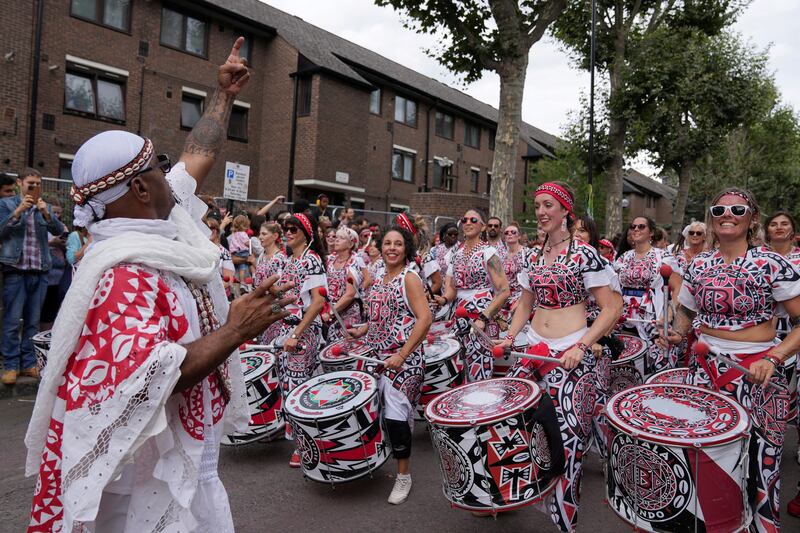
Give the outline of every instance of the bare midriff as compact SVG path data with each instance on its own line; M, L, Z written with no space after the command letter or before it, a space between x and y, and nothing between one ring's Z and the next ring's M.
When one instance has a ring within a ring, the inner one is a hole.
M776 332L774 324L769 320L758 325L735 331L716 329L705 326L700 326L700 332L706 335L726 340L745 342L770 342L775 338Z
M548 338L560 338L569 335L586 327L586 310L584 301L566 308L550 309L537 308L531 323L531 327L538 335Z

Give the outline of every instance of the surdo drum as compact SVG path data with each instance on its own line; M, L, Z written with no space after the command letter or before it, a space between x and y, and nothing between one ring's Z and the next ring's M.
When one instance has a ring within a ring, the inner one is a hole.
M634 386L644 384L646 375L646 357L649 346L647 341L633 335L619 334L617 336L624 346L623 350L616 359L612 361L611 368L611 395Z
M420 398L417 404L417 420L424 420L424 408L433 398L450 389L463 383L462 363L460 359L461 347L459 342L453 338L442 338L429 342L425 342L423 346L424 351L425 373Z
M284 431L284 419L281 408L282 404L282 398L277 366L277 359L274 354L263 350L246 348L240 351L240 355L250 415L250 421L247 431L224 436L220 444L234 446L272 438Z
M500 377L505 376L510 368L515 363L516 359L509 354L504 352L503 356L495 358L493 370L493 377ZM512 344L512 350L524 352L528 345L528 339L527 335L529 326L526 325L516 336ZM507 336L508 330L504 331L500 331L498 337L500 341L504 340Z
M607 501L618 516L638 530L675 532L694 531L732 532L745 530L752 519L746 493L750 420L744 408L721 394L694 386L675 384L655 384L633 387L612 397L606 406L611 440L611 449L606 471Z
M691 384L691 376L692 370L686 367L675 368L667 369L657 372L649 377L646 381L646 384Z
M327 373L344 370L365 370L366 364L363 360L357 359L349 356L352 354L371 357L375 357L370 346L365 341L357 339L342 339L342 340L329 344L319 352L319 358L323 373ZM334 349L337 346L341 348L341 353L337 356Z
M31 339L37 359L37 367L42 373L47 363L47 358L51 343L51 330L47 330L34 335Z
M351 481L370 474L379 467L389 458L391 447L380 414L380 408L378 383L375 377L361 371L337 371L311 378L291 391L286 400L285 412L294 432L295 442L301 457L301 467L305 475L312 480L329 483Z
M497 513L537 502L547 495L555 485L560 473L551 457L551 442L542 425L534 418L543 395L539 387L535 382L517 378L495 378L463 385L442 394L429 403L425 411L434 448L437 453L443 477L443 491L445 498L455 506L465 509ZM546 395L545 402L552 402Z

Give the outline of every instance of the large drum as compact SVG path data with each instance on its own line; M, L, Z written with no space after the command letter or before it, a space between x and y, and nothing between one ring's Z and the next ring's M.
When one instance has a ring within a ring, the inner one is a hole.
M493 374L494 377L501 377L506 375L511 366L516 362L516 358L512 357L509 353L505 353L500 357L496 357L494 361ZM527 334L529 326L526 325L521 332L517 334L512 344L512 350L524 352L528 345L528 339ZM498 337L500 341L504 340L507 336L508 330L504 331L500 331Z
M455 332L456 328L455 319L450 320L433 322L430 327L428 333L429 336L433 336L434 338L451 337L455 336Z
M745 530L752 519L746 493L750 418L743 407L721 394L694 386L674 384L653 384L633 387L617 394L606 405L611 438L611 448L606 473L607 497L609 505L623 519L637 530L668 532L702 531L732 532Z
M323 373L327 373L345 370L364 370L366 363L362 360L349 356L352 354L364 356L375 357L371 347L365 341L358 339L343 339L336 342L329 344L319 352L319 358ZM338 357L334 355L333 350L335 346L341 347L342 351Z
M463 367L460 357L461 346L459 342L453 338L440 338L431 343L425 342L423 346L424 350L425 372L423 384L420 391L421 395L417 405L417 420L424 420L424 408L433 398L450 389L463 383Z
M47 330L34 335L31 339L37 359L37 367L42 374L47 363L47 358L51 343L51 330Z
M646 384L691 384L691 369L684 367L677 367L679 368L666 369L655 373L646 379Z
M256 349L245 349L240 351L240 355L250 414L250 421L247 431L224 436L221 441L222 445L234 446L272 438L284 432L284 418L282 412L282 398L277 366L277 357L272 353Z
M649 346L648 342L638 337L624 334L620 334L616 336L624 344L624 349L616 359L612 361L611 370L611 395L634 386L643 384L646 377L646 358Z
M285 411L294 431L295 442L301 455L301 468L307 477L316 481L334 483L354 480L369 474L378 468L389 458L391 447L380 414L380 395L376 378L366 373L358 371L338 371L314 377L292 390L287 397Z
M443 477L443 490L445 498L456 506L470 510L498 512L524 506L541 500L555 485L561 470L551 458L550 439L536 417L542 394L539 386L532 381L516 378L495 378L460 386L442 394L429 403L425 411L434 447L438 455ZM545 396L546 403L552 401Z

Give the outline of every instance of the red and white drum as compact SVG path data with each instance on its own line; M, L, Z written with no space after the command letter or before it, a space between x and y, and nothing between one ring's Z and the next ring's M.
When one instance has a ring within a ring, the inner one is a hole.
M615 335L623 343L624 348L617 358L612 361L611 368L611 395L634 386L643 384L646 376L646 358L649 346L648 342L638 337L624 334Z
M364 361L349 356L351 354L374 357L372 349L365 341L358 339L343 339L328 345L320 351L319 358L323 373L327 373L345 370L364 370L366 367ZM335 345L341 347L342 351L338 357L333 354Z
M433 336L434 338L451 337L455 336L455 330L456 328L455 319L450 320L433 322L430 327L428 333L429 336Z
M691 369L684 367L679 367L677 368L667 369L655 373L646 379L646 384L691 384L690 380Z
M500 357L496 357L494 361L493 374L494 377L501 377L506 375L508 371L515 362L517 358L513 358L510 354L506 353ZM512 344L512 350L524 352L528 345L528 339L527 335L529 326L526 325L521 332L517 334ZM500 331L498 336L499 340L504 340L507 336L508 331Z
M607 499L610 507L625 521L640 531L679 532L690 531L733 532L746 530L752 518L746 490L750 420L744 408L732 400L718 393L697 387L677 384L654 384L637 386L621 392L611 398L606 407L611 438L611 446L606 474Z
M305 475L312 480L331 483L350 481L366 476L378 468L389 458L391 447L380 414L380 395L376 378L366 373L358 371L338 371L314 377L292 390L286 398L285 412L294 432L295 442L301 455L301 467Z
M424 420L424 408L433 398L450 389L463 383L464 376L462 371L463 367L460 357L461 346L459 342L453 338L440 338L431 343L425 342L423 346L424 350L425 372L424 381L420 391L421 395L417 405L417 420Z
M222 445L234 446L272 438L284 432L284 418L281 407L282 400L276 355L266 351L246 348L240 351L240 355L250 414L250 421L247 431L224 436L221 441Z
M542 397L539 386L532 381L516 378L495 378L463 385L442 394L429 403L425 411L434 447L438 455L443 477L443 495L455 506L471 510L486 511L494 513L519 507L539 501L554 487L558 478L551 457L548 437L542 425L533 418Z
M46 367L48 354L51 343L51 330L47 330L34 335L31 339L37 359L37 367L42 374L45 367Z

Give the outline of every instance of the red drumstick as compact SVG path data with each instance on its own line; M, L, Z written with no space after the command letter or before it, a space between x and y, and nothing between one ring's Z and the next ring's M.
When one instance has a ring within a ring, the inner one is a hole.
M527 359L550 363L556 363L560 365L560 363L558 359L551 357L530 354L512 350L499 345L495 345L492 350L492 353L495 358L500 358L507 354L522 359Z
M694 350L696 355L704 358L710 355L726 363L749 377L752 377L752 373L745 367L739 364L732 359L719 353L707 344L701 341L697 341L694 346ZM786 388L780 384L769 381L765 387L766 388L772 387L782 392L787 392Z
M336 312L335 306L329 299L329 295L326 287L319 287L318 290L320 295L327 301L332 312L335 318L339 324L345 336L349 338L351 337L343 320L337 311Z
M379 359L355 354L349 354L341 345L336 345L331 348L331 354L337 358L343 356L348 356L356 359L381 365L385 365L385 362Z
M461 306L456 309L455 316L459 318L463 319L467 321L474 332L481 337L491 346L494 342L484 331L476 327L475 322L470 318L470 314L465 306Z

